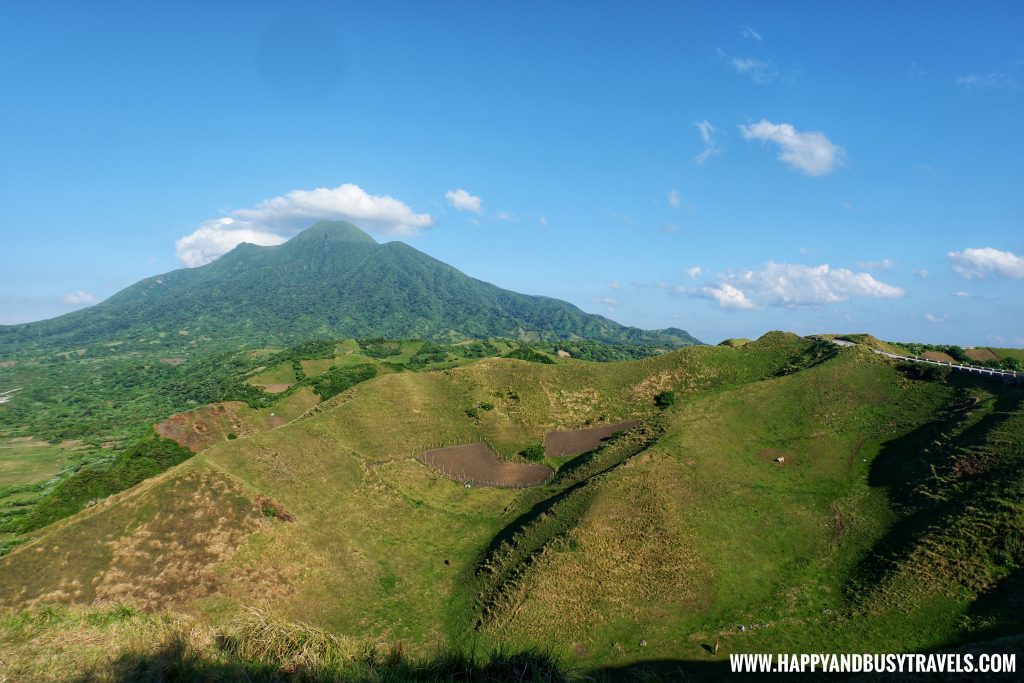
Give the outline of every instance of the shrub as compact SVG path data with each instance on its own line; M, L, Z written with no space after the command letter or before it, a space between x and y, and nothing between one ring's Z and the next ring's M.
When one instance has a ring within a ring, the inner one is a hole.
M342 392L355 385L373 378L377 373L376 366L368 363L346 367L332 367L312 381L312 387L322 400L326 400Z
M655 396L654 402L657 407L664 409L669 407L675 404L677 398L674 391L664 391Z
M540 443L533 443L519 451L519 455L523 457L524 459L535 462L543 460L545 456L544 446Z

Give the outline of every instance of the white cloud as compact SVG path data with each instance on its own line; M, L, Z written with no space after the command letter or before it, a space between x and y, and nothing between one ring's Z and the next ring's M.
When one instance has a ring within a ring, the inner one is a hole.
M969 279L987 277L991 275L1017 279L1024 278L1024 256L1019 256L1007 251L1003 251L988 247L982 248L967 248L960 252L950 252L947 256L955 272Z
M609 297L593 297L591 302L613 306L618 304L618 302L616 299Z
M499 211L492 217L498 221L509 221L515 219L515 214L507 211Z
M92 294L81 290L79 290L74 292L65 294L63 298L64 303L72 305L91 305L98 302L98 298Z
M546 216L541 215L538 219L538 223L543 226L545 226L548 224L548 220Z
M778 158L786 164L811 176L827 175L836 169L843 161L845 154L843 148L834 144L822 133L818 131L798 132L794 126L788 123L775 124L763 119L759 123L738 126L742 135L747 140L756 139L776 143L781 149Z
M608 288L615 290L620 289L621 285L617 281L613 280L614 281L609 281L607 284Z
M755 58L751 58L733 57L730 62L735 72L739 74L748 76L754 82L760 84L766 84L774 81L779 77L779 72L768 62Z
M877 261L858 261L858 266L864 270L873 271L887 271L892 270L895 265L896 265L894 261L888 258L885 258Z
M205 221L192 233L176 241L176 253L180 261L189 268L208 263L243 242L264 245L280 244L318 220L346 220L377 234L411 236L432 225L435 219L427 213L415 213L403 202L387 195L371 195L356 184L344 184L334 188L319 188L312 190L298 190L260 202L251 208L234 210L224 217Z
M330 219L350 221L362 228L381 234L411 236L432 225L435 220L428 214L416 214L404 203L388 195L370 195L358 185L347 183L335 188L319 188L312 190L298 190L261 202L251 209L242 209L232 212L232 216L247 221L264 228L277 228L274 233L290 227L295 232L303 230L316 220Z
M959 298L970 298L971 294L965 291L957 291L952 293L952 296Z
M712 299L718 302L721 307L742 310L751 310L758 307L747 298L743 292L734 286L726 283L722 283L716 286L707 286L700 289L699 292L702 297Z
M938 324L944 323L948 321L950 316L946 315L934 315L929 312L925 314L925 318L929 323Z
M912 61L908 67L906 73L906 77L911 80L925 77L929 75L929 71L927 69L920 67L917 63Z
M807 247L799 247L798 251L802 255L808 255L812 253L814 249Z
M969 90L986 90L999 89L1016 90L1021 87L1022 77L1024 77L1024 59L1017 59L994 70L983 73L972 73L960 76L955 81L956 85L962 86Z
M670 190L666 196L669 206L673 208L679 208L681 204L681 198L679 194L676 190Z
M692 124L698 129L704 148L699 154L695 156L694 161L697 165L701 165L711 157L720 153L722 148L716 143L715 137L718 130L707 120L703 120Z
M227 217L205 222L191 234L175 241L176 255L186 267L196 267L210 262L244 242L265 246L280 244L287 240L283 236L253 228L250 223Z
M689 268L684 272L692 279L695 279L701 276L703 272L702 268L699 266L693 266Z
M753 29L747 26L743 26L741 30L741 36L746 39L752 40L755 42L761 42L763 39L762 35Z
M916 269L911 272L913 276L918 279L927 279L929 275L929 271L925 269Z
M858 273L842 268L832 268L827 264L812 266L769 262L761 269L720 274L716 286L703 288L700 293L707 298L713 298L725 307L747 309L763 307L791 307L821 305L845 301L853 297L886 298L897 298L906 295L903 289L881 282L868 273Z
M450 205L459 210L468 211L479 214L482 212L482 199L478 196L473 195L461 188L446 192L445 197Z

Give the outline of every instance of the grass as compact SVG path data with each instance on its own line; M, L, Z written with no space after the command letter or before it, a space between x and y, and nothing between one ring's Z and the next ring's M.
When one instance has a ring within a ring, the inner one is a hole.
M485 654L444 649L423 657L410 657L398 643L390 646L342 637L306 624L282 621L255 609L216 629L185 614L170 613L156 616L118 605L99 610L49 609L9 614L0 620L0 656L5 665L5 674L16 680L52 681L77 680L155 681L159 680L264 682L329 680L341 683L371 680L383 683L403 681L512 681L552 683L577 679L561 662L539 649L523 651L494 650Z
M299 642L336 650L403 643L403 660L436 666L436 649L472 642L509 660L537 650L596 676L653 659L700 677L732 652L920 651L1004 636L1024 628L1018 607L1024 556L1018 532L1023 522L1024 392L978 379L918 372L858 347L844 348L775 332L741 346L699 347L630 362L541 364L497 357L432 372L387 372L345 389L286 427L216 444L181 466L39 533L0 561L0 595L12 608L59 599L88 605L101 593L169 610L192 610L203 629L229 629L253 605L279 622L306 621L305 631L274 630L277 650L260 650L261 632L248 636L256 650L203 651L220 662L263 661L271 673L293 668ZM631 418L645 419L643 427L611 440L596 451L563 462L549 484L522 491L465 487L437 475L412 458L428 448L484 441L508 459L555 428L575 428ZM483 659L468 660L459 648L443 657L480 675ZM674 391L676 403L659 409L654 398ZM267 498L281 514L265 516ZM704 648L720 642L717 658Z
M1016 348L997 348L993 347L991 350L1001 357L1009 357L1024 362L1024 349Z
M30 439L21 438L0 441L0 490L9 486L43 481L55 475L62 469L79 461L81 454L76 452L71 448Z
M249 380L250 384L263 386L274 385L291 385L298 381L292 361L290 361L280 363L253 376Z

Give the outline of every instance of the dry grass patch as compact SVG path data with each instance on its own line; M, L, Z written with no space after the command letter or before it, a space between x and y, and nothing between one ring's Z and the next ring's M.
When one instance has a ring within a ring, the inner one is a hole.
M227 476L204 467L189 467L170 476L147 482L96 506L96 512L88 511L58 525L36 541L22 546L0 561L0 595L7 606L28 606L52 603L77 604L128 603L149 609L184 603L216 593L222 584L215 567L231 557L251 533L269 523L259 505L245 495L238 484Z

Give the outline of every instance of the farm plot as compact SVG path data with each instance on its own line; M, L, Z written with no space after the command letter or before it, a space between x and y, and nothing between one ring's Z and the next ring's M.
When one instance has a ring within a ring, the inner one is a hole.
M297 380L292 362L284 362L276 365L250 378L247 383L261 387L268 393L282 393L292 386Z
M431 450L418 456L418 460L447 477L462 482L470 482L480 485L513 488L524 488L543 484L554 472L544 465L513 463L501 461L484 442Z
M922 353L922 357L928 360L951 363L957 363L957 361L951 356L943 352L930 351Z
M596 449L605 441L618 432L627 430L640 424L640 420L630 420L617 423L577 430L559 431L548 432L545 437L545 455L553 457L565 457L575 455Z
M972 349L968 349L964 352L971 361L979 362L992 361L998 362L1002 359L998 355L989 348L976 348Z

